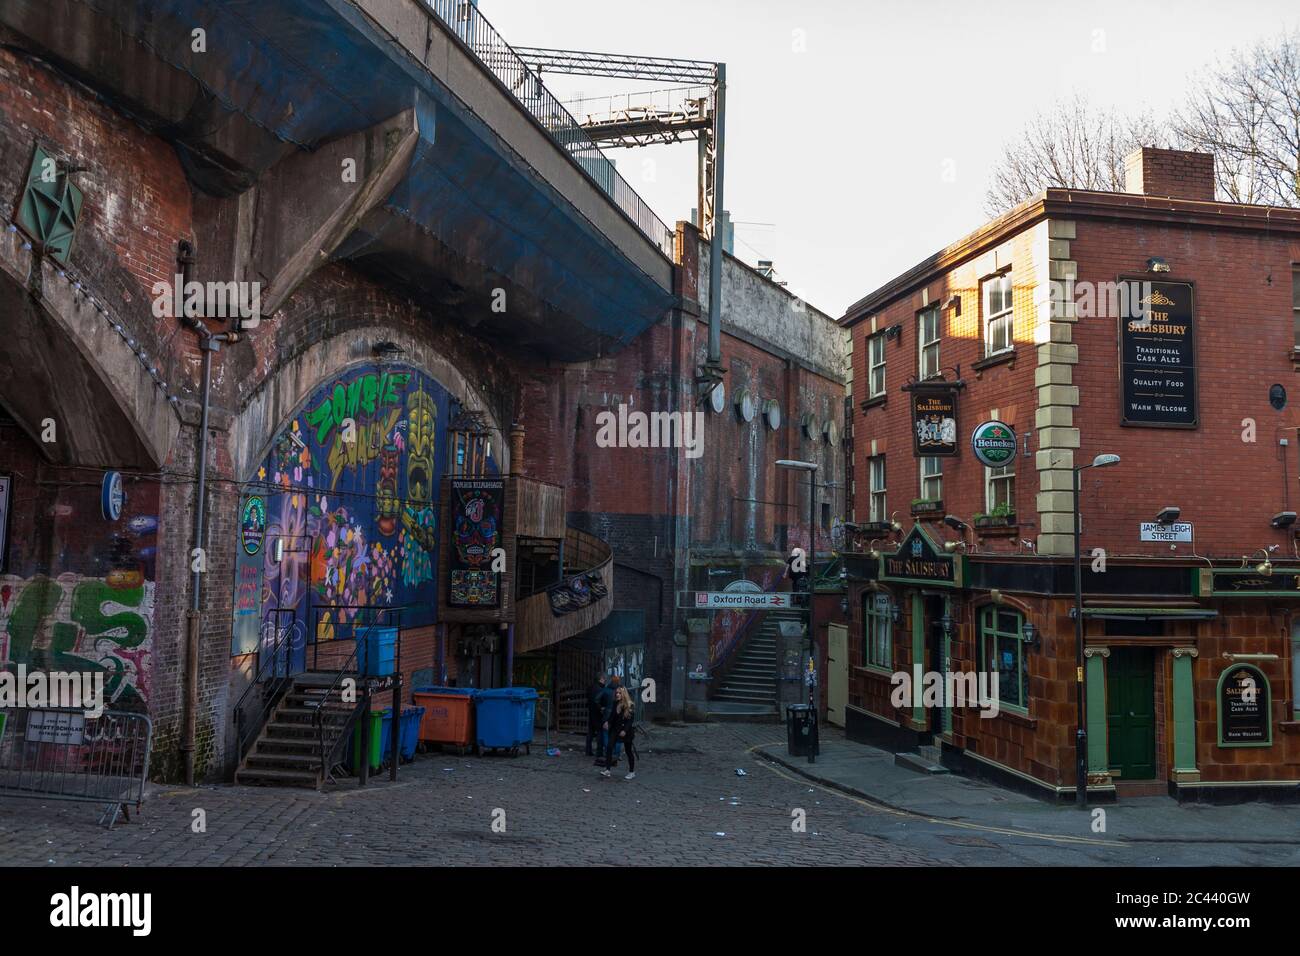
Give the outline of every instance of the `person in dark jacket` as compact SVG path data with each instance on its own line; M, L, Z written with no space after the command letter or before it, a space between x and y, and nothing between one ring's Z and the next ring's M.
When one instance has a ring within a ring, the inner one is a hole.
M614 709L616 692L620 688L621 682L618 675L613 675L599 699L602 725L599 755L594 763L598 766L604 766L606 754L611 742L611 737L609 731L609 722ZM613 765L617 767L622 749L622 743L614 738L613 743Z
M626 688L618 687L615 691L615 699L608 723L609 731L609 742L605 754L605 768L601 771L601 775L607 777L611 776L611 767L615 765L614 750L621 743L625 749L629 771L624 778L630 780L635 779L635 768L636 756L634 743L635 729L635 715L630 695Z
M605 718L604 698L607 690L607 677L603 672L587 690L588 728L586 740L586 756L597 756L593 749L593 742L601 746L600 754L603 755L603 736L601 727Z

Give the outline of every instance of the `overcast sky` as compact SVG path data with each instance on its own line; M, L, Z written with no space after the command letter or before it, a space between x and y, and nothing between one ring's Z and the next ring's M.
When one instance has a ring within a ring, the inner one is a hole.
M985 222L984 197L1004 144L1039 110L1080 91L1096 106L1165 112L1182 101L1191 76L1231 50L1294 28L1300 21L1296 0L1062 2L1018 0L531 0L480 0L480 9L510 44L723 61L729 70L725 204L737 222L736 254L745 260L770 259L791 290L837 317L856 299ZM695 143L611 152L625 178L668 224L688 217L695 202ZM553 76L546 81L561 99L658 88L661 84Z

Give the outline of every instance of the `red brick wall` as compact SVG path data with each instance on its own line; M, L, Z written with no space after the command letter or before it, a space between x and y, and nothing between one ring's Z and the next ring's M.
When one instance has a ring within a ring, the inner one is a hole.
M1152 196L1211 201L1215 198L1214 158L1212 154L1147 147L1142 147L1125 157L1126 192Z

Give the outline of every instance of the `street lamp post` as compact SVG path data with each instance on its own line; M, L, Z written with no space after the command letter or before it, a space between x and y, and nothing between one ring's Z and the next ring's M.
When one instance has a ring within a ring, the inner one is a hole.
M1120 463L1120 457L1112 454L1097 455L1092 463L1073 468L1073 489L1074 573L1075 596L1074 609L1076 645L1076 703L1077 719L1076 742L1076 804L1080 809L1087 806L1087 743L1085 689L1084 643L1082 588L1081 536L1080 505L1080 473L1089 468L1109 467Z
M816 507L815 496L817 464L798 460L777 460L777 467L806 472L809 474L810 495L809 524L810 539L808 557L809 571L808 575L809 587L807 598L807 659L811 663L809 674L815 669L814 644L815 610L815 517ZM815 691L815 684L810 681L808 685L808 704L816 708Z

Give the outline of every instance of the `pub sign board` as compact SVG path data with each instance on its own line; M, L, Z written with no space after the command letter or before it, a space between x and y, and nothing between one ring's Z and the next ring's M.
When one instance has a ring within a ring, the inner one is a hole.
M939 549L918 523L912 529L893 554L882 554L880 580L925 584L960 586L958 566L955 558Z
M956 402L956 390L916 389L912 394L914 453L916 457L955 457L959 452Z
M1219 746L1271 746L1270 691L1268 680L1258 668L1247 664L1236 664L1223 671L1218 682L1218 712Z
M1119 333L1122 421L1125 426L1168 428L1195 428L1198 423L1194 288L1191 282L1155 281L1148 278L1121 277Z

